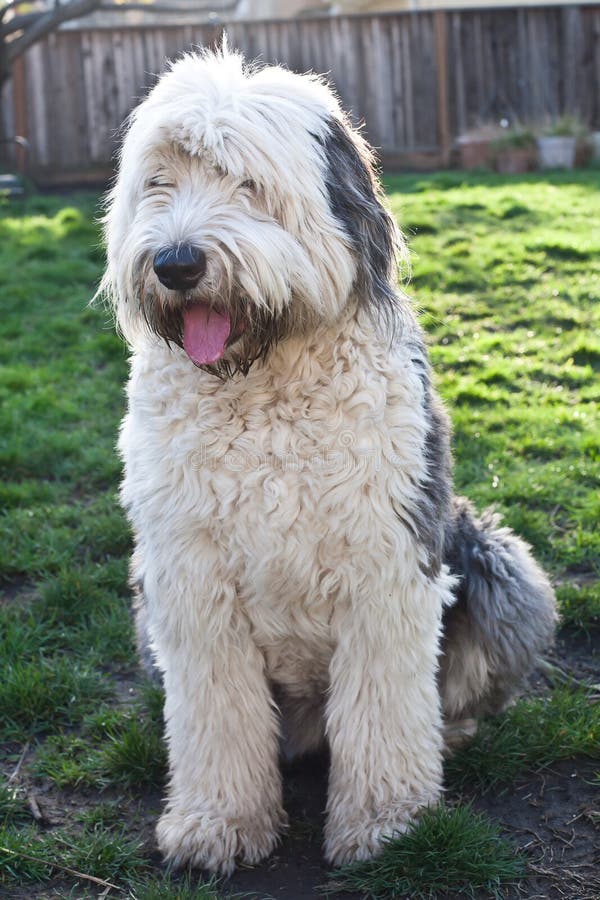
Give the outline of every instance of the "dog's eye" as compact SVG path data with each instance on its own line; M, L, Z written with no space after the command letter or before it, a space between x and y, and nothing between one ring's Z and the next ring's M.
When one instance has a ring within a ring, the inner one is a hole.
M164 189L173 188L174 184L162 176L154 176L147 181L147 187L150 189Z
M254 181L250 179L246 179L240 183L239 187L246 190L253 192L253 193L257 191L257 186Z

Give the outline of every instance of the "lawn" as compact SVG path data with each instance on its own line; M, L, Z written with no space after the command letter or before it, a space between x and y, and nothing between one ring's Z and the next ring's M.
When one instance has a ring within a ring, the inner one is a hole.
M600 897L594 849L600 839L600 661L593 648L600 631L599 371L600 367L600 171L572 174L508 178L486 175L392 176L385 181L389 199L413 250L411 292L428 335L438 385L453 418L456 486L482 507L493 503L531 544L556 583L563 616L562 631L547 667L533 678L526 694L508 713L483 725L471 745L447 763L448 800L403 841L391 843L378 863L330 874L322 864L320 847L326 773L322 761L311 761L286 773L286 801L292 825L273 861L255 870L242 870L228 884L200 884L196 875L175 876L161 868L151 831L164 793L165 754L161 738L161 694L137 674L128 604L127 569L130 535L115 498L120 468L114 450L128 362L105 311L87 306L102 270L95 195L32 197L20 203L0 202L0 470L2 475L0 533L0 897L107 896L138 898L217 898L241 891L255 897L314 898L320 885L338 897L512 896L519 878L526 896Z

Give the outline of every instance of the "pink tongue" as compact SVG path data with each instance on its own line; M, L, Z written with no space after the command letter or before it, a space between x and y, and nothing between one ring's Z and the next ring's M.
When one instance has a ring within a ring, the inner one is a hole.
M196 304L184 311L184 336L183 345L186 352L194 364L201 365L213 363L222 357L225 352L227 340L230 334L231 326L230 320L227 314L217 312L207 304Z

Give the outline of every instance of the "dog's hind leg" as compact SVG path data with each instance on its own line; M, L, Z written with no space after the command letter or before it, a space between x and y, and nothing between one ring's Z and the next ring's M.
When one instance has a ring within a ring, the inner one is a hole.
M285 760L289 761L305 755L323 750L326 745L325 726L325 695L319 692L309 693L299 696L277 691L276 695L282 718L282 755Z
M558 617L553 590L546 576L530 554L528 546L509 529L501 526L497 515L488 511L480 518L476 517L470 504L463 498L455 498L446 534L445 561L452 573L459 577L455 603L444 611L442 649L439 678L447 735L447 744L451 745L463 732L472 733L474 719L481 715L498 712L509 703L525 677L534 667L538 656L551 644Z

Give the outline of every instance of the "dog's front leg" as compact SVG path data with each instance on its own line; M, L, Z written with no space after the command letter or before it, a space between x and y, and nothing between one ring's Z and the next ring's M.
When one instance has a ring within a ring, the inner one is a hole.
M197 597L178 598L177 606L182 612L161 613L159 627L151 627L159 664L164 673L166 729L169 749L170 781L167 807L157 827L158 842L167 860L178 866L189 864L215 872L231 873L237 858L253 864L268 855L275 847L284 818L281 801L281 780L278 764L278 728L275 710L265 676L263 658L251 638L249 626L227 589L217 598L214 585L208 612Z
M331 750L331 763L325 848L329 862L338 865L371 857L381 849L382 838L401 833L422 807L436 802L440 794L442 777L442 748L440 712L436 676L439 632L442 604L447 598L446 577L431 581L419 572L410 580L399 575L395 584L371 585L367 594L345 602L334 616L336 646L330 669L331 686L327 709L327 733Z

